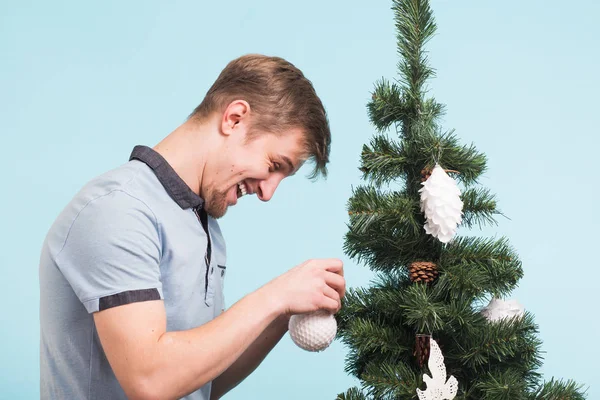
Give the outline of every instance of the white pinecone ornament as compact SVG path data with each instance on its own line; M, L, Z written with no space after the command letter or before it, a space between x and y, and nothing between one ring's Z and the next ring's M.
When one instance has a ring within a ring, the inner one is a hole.
M421 211L425 213L426 218L425 231L435 237L443 243L447 243L453 238L462 219L462 213L463 203L460 197L460 190L455 180L451 178L439 164L436 164L430 176L426 181L422 183L423 187L419 191L421 195Z
M509 319L515 317L522 318L525 312L524 307L515 299L504 300L499 298L492 298L489 304L481 310L482 315L484 315L489 322L496 322L505 319Z
M294 343L302 349L312 352L317 352L322 351L328 347L336 336L337 330L337 323L334 316L330 313L322 311L306 314L300 314L291 316L289 323L289 333Z

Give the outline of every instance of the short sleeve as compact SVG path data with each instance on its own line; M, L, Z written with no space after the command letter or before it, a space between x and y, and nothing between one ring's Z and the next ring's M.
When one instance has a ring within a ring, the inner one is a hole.
M140 301L158 300L163 298L160 271L161 248L159 235L155 216L147 205L140 200L123 191L114 191L90 201L78 214L69 230L63 247L56 257L57 266L89 313Z

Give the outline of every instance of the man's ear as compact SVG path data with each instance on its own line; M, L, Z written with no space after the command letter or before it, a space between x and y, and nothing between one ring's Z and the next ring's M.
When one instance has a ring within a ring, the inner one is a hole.
M241 129L247 130L250 111L250 106L245 100L233 100L227 107L223 113L221 123L221 132L225 135L230 135Z

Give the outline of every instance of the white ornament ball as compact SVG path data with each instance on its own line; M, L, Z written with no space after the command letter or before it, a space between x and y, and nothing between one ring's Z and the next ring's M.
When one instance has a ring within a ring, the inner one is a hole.
M524 315L524 307L515 300L502 300L494 297L486 307L482 309L481 313L491 322L495 322L507 318L511 318L516 316L520 318Z
M430 176L426 181L422 183L423 187L419 190L421 197L421 211L424 212L426 219L425 229L426 233L435 237L443 243L449 243L456 233L458 226L462 220L462 213L463 203L460 197L461 193L454 179L451 178L439 164L436 164Z
M322 351L328 347L335 338L337 331L337 323L334 316L330 313L325 311L317 311L317 312L305 314L299 314L291 316L289 323L289 332L293 342L301 348L308 351L315 352Z

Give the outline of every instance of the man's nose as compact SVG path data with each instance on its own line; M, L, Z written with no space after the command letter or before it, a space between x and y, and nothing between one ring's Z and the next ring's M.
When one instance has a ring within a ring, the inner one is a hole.
M278 186L282 179L274 176L267 179L259 182L258 187L257 195L260 200L266 202L270 200L274 194Z

